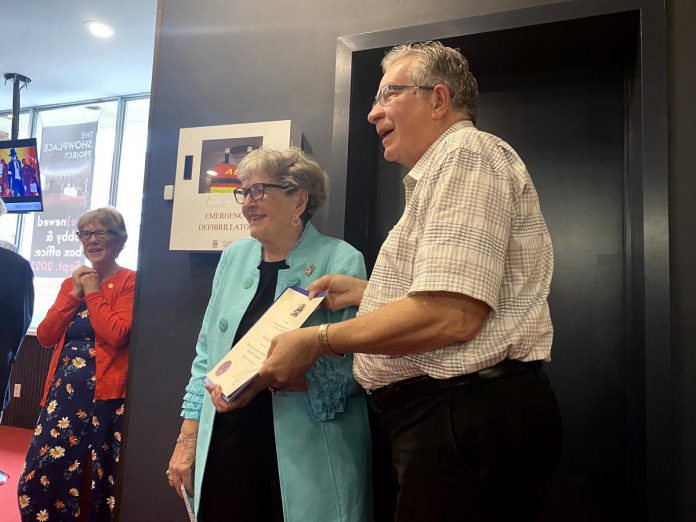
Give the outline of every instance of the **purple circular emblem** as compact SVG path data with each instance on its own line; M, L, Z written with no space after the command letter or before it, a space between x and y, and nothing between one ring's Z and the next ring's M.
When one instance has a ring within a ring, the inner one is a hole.
M219 376L226 372L230 367L231 365L231 361L226 361L225 363L218 368L215 374L217 376Z

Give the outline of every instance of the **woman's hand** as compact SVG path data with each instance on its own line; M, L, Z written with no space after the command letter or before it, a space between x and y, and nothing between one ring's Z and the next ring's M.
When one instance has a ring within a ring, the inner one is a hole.
M359 306L368 281L350 276L335 274L329 274L321 277L311 283L307 287L310 299L314 297L317 293L324 291L328 291L321 306L332 311L337 311L352 306Z
M82 265L75 270L72 274L73 282L73 286L71 291L71 295L75 297L82 297L84 292L82 277L88 274L97 274L95 270L86 266Z
M195 463L196 449L196 441L198 429L198 421L185 420L182 426L181 433L179 437L183 441L177 442L170 460L167 471L167 476L170 486L175 490L179 497L183 499L181 488L182 483L190 496L193 496L193 472Z
M250 402L252 398L270 385L264 380L257 377L247 387L244 391L233 400L229 401L224 399L220 385L212 386L206 383L205 388L209 393L214 406L218 413L226 413L245 406Z
M84 274L80 277L80 281L83 289L84 295L99 291L100 289L101 281L96 271L91 271L91 272Z

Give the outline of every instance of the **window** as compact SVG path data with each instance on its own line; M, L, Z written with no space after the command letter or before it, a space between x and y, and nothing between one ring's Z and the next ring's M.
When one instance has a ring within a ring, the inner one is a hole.
M22 113L20 117L20 137L30 136L32 117L36 122L34 126L39 148L39 165L46 184L50 163L43 161L43 141L48 146L52 136L60 135L62 126L82 126L97 130L93 144L93 159L92 178L81 178L76 191L75 176L66 176L60 187L55 180L61 179L54 162L50 176L50 189L44 188L44 212L20 216L7 215L0 218L0 237L17 245L21 254L32 262L35 273L35 309L30 331L34 331L54 301L63 279L69 276L73 268L62 264L60 271L56 269L61 259L57 256L54 263L41 262L39 251L46 243L47 229L43 220L50 218L75 217L87 210L112 204L123 214L130 237L118 260L119 264L135 270L137 263L138 245L149 109L149 97L134 96L47 108L37 108ZM80 196L85 204L76 213L61 208L64 194ZM0 130L8 132L12 121L0 113ZM72 263L85 262L80 250L72 259ZM75 241L73 248L80 248L79 242ZM72 227L64 231L72 232Z
M124 216L129 236L128 240L119 257L119 264L132 269L136 268L137 261L143 189L149 113L149 98L128 101L126 105L124 127L118 173L118 180L115 205Z
M30 137L31 119L31 111L20 111L19 130L19 134L18 138L25 138ZM7 137L2 137L1 139L10 139L11 135L12 115L11 113L6 113L0 116L0 134L7 134Z

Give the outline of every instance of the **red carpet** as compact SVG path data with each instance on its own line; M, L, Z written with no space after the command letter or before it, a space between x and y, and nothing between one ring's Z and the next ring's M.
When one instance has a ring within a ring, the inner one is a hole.
M0 519L4 522L19 522L20 520L16 494L19 476L21 472L29 442L32 435L32 430L4 426L0 426L0 469L9 475L7 482L0 487Z

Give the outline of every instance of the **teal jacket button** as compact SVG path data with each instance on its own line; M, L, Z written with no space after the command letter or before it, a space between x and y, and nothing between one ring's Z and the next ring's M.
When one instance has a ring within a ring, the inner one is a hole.
M244 289L247 289L251 287L253 283L253 279L251 277L247 277L244 281L243 285Z
M300 279L296 277L293 277L288 279L288 286L296 286L300 283Z
M222 331L226 331L228 327L228 322L225 318L221 318L219 321L218 325L220 330Z

